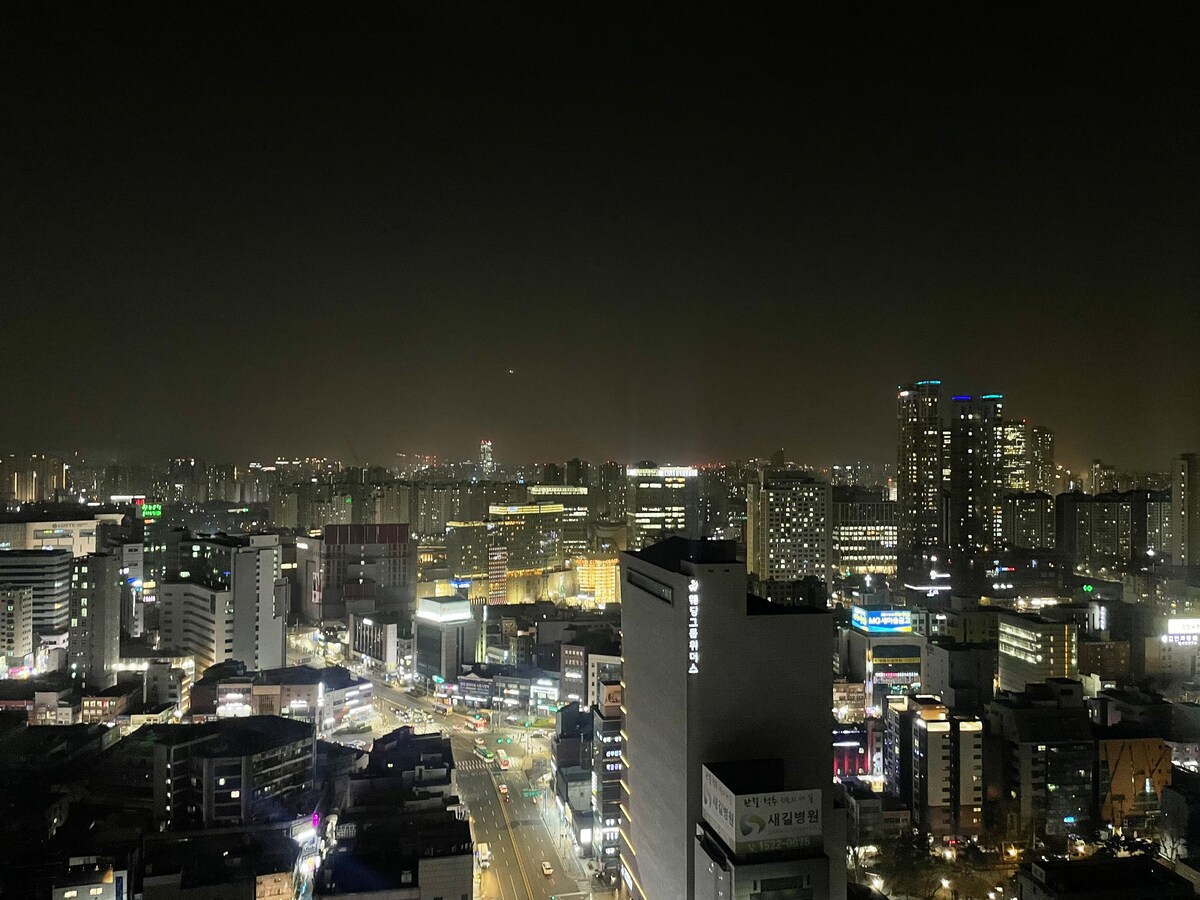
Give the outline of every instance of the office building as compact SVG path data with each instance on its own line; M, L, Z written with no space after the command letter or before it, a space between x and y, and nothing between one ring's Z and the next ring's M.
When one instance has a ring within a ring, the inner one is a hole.
M886 498L886 489L851 486L833 486L832 491L832 566L842 575L894 575L897 570L898 525L896 519L896 502Z
M413 622L414 674L425 681L453 681L457 679L463 666L475 662L475 653L478 640L478 624L473 615L471 603L464 596L419 598Z
M589 548L588 525L590 513L589 489L584 485L541 484L527 486L529 504L557 504L563 507L559 524L562 556L567 560L574 559L586 552Z
M1029 426L1023 421L1004 421L1001 427L1002 446L1001 451L1003 473L1001 491L1031 491L1029 476L1030 463L1029 456L1030 432Z
M919 689L924 679L926 638L912 630L912 610L854 606L851 612L851 628L841 633L840 649L842 672L851 680L864 684L868 708L881 711L890 696L902 696Z
M80 687L90 691L102 690L115 684L120 640L122 592L125 585L120 556L92 553L72 561L70 596L70 627L68 645L68 671Z
M31 588L0 588L0 652L5 656L7 668L23 667L31 664L34 647L33 640L33 592Z
M367 616L349 615L347 631L350 654L349 658L362 664L395 675L400 668L411 669L411 659L404 658L411 655L403 652L411 643L411 622L400 613L379 612Z
M64 634L69 630L70 597L71 551L64 549L46 550L18 550L0 551L0 588L29 588L32 592L33 631L36 635Z
M949 545L959 550L973 552L992 549L1000 539L1002 531L1002 498L1005 482L1003 395L985 394L979 396L961 395L953 397L950 424Z
M493 456L493 446L490 440L485 439L480 441L479 458L479 466L481 478L488 479L494 477L496 470L496 465Z
M1171 550L1172 562L1177 565L1200 566L1200 457L1195 453L1184 453L1172 462L1171 501L1171 527L1172 545Z
M325 525L321 550L322 618L344 618L347 611L366 613L378 610L383 611L409 612L414 599L417 576L417 543L406 524L354 525Z
M941 395L941 381L927 380L900 387L898 397L897 493L897 518L899 547L906 551L934 548L943 544L942 520L943 438L940 407Z
M829 585L832 579L832 487L800 471L767 468L763 470L759 479L749 484L746 528L747 564L750 572L757 580L791 582L814 576Z
M530 503L504 506L494 505L489 507L489 540L492 546L504 546L506 553L506 574L509 578L540 574L548 570L561 568L564 563L562 532L564 506L560 503Z
M197 671L227 660L239 660L254 670L284 666L285 629L289 594L288 583L281 575L279 539L277 535L252 535L244 539L225 536L172 536L179 541L178 560L168 564L169 579L161 588L160 632L163 645L194 655Z
M1051 678L1076 678L1078 674L1077 628L1075 624L1053 621L1038 615L1024 615L1006 612L999 615L998 686L1001 691L1024 691L1029 684L1039 683Z
M830 721L831 674L828 659L833 624L830 613L801 606L782 607L747 593L747 574L732 542L671 539L622 556L622 622L626 710L620 831L622 883L629 896L657 900L741 895L746 881L772 872L782 889L804 890L813 898L845 897L844 809L834 807L831 787L832 749L828 730L813 724ZM753 805L764 798L783 815L752 823Z
M488 545L489 523L482 521L449 521L447 525L445 539L446 545L447 563L451 579L460 581L486 579L488 575Z
M642 462L627 469L625 475L625 504L630 546L645 547L669 536L699 537L699 472L694 467L674 466L660 466L653 462Z
M1028 492L1022 491L1005 495L1002 502L1003 509L1002 534L1004 546L1012 548L1035 549L1054 549L1056 541L1055 518L1055 500L1050 494L1038 491Z

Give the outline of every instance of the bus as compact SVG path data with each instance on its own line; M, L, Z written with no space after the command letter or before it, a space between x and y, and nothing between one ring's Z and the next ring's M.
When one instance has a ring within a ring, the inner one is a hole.
M477 845L477 852L480 868L483 869L489 868L491 863L491 855L489 846L486 842L482 842Z
M474 751L476 756L488 763L492 762L494 758L494 753L489 749L485 747L480 747L476 746Z
M500 769L505 771L509 770L510 762L508 755L503 749L496 751L496 756Z

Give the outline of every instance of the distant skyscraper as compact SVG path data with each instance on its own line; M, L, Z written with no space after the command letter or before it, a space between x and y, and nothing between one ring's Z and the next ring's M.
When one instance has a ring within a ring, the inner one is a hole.
M620 863L627 895L640 900L753 896L749 883L763 884L762 853L769 852L771 878L779 885L804 885L802 895L817 900L845 897L845 812L834 808L831 778L833 759L829 728L814 726L830 720L832 619L830 613L801 606L784 607L748 594L746 568L737 562L735 542L672 539L621 556L624 705L627 711L619 767L622 772ZM766 807L784 815L753 820ZM771 690L745 689L770 682Z
M1003 529L1003 511L1001 502L1005 477L1004 454L1003 397L1000 393L977 396L954 396L950 429L950 546L965 551L981 550L992 546L999 540Z
M794 581L813 576L829 584L831 580L832 548L831 486L803 472L768 468L761 473L759 480L750 483L747 504L747 563L751 573L761 580Z
M1025 421L1005 421L1002 426L1002 448L1003 476L1002 491L1023 491L1032 490L1029 484L1029 427Z
M565 469L565 483L570 486L590 487L591 465L586 461L576 458L567 461Z
M942 427L940 415L941 381L927 380L900 387L898 398L897 517L899 546L907 551L936 547L942 543L941 519L942 471Z
M491 478L495 475L496 469L493 457L493 449L491 440L484 440L480 441L480 467L481 477L485 478Z
M1027 444L1028 454L1028 463L1027 478L1030 490L1041 491L1052 495L1057 492L1057 475L1055 466L1054 435L1050 429L1039 426L1030 426Z
M1194 453L1185 453L1175 459L1172 466L1171 502L1172 506L1172 558L1175 565L1200 566L1200 458Z

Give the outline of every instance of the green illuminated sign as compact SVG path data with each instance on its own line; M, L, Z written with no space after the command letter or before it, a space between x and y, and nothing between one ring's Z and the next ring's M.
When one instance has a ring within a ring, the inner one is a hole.
M144 519L156 519L162 517L162 505L159 503L144 503L141 507L141 514Z
M1094 586L1090 584L1084 584L1082 590L1086 593L1090 593L1094 591Z

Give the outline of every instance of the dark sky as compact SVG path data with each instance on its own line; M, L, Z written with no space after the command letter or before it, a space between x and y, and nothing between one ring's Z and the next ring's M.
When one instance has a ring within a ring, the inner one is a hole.
M501 460L581 456L695 461L765 453L779 444L805 462L894 458L896 383L939 376L955 391L1002 390L1012 413L1056 429L1062 458L1151 467L1200 444L1200 139L1197 33L1184 5L797 5L804 18L781 20L740 8L634 10L609 4L423 3L373 5L213 4L188 15L181 4L4 4L0 9L0 443L15 449L169 450L237 460L281 451L385 462L397 451L473 456L479 437L491 436Z

